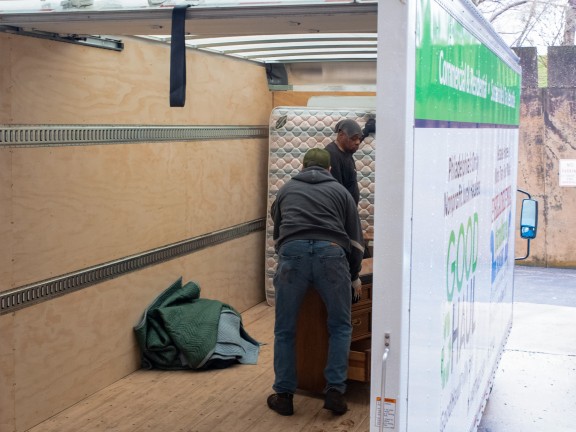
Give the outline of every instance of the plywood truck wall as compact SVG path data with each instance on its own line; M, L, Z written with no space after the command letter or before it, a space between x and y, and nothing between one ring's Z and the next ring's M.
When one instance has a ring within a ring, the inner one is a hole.
M266 217L267 136L261 139L156 142L12 148L0 147L0 285L1 292ZM242 311L264 300L262 271L264 235L263 230L26 308L0 316L0 431L23 431L137 369L140 363L132 330L148 302L178 277L199 282L204 297L222 300ZM169 46L124 37L125 50L117 52L0 33L0 125L251 125L267 125L272 103L263 66L191 51L187 53L188 84L185 108L168 108L169 72Z

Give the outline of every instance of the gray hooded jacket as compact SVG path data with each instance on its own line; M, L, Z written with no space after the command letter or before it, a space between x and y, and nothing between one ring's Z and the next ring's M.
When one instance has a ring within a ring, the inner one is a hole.
M278 190L276 201L272 204L271 213L274 223L273 237L277 251L284 242L294 240L322 240L334 242L343 247L346 252L350 268L351 280L355 280L359 276L364 250L364 242L361 224L356 204L347 190L324 168L314 166L304 169Z

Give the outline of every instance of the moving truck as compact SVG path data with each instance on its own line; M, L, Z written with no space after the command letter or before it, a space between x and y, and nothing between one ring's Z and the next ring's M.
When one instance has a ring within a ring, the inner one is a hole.
M377 128L381 140L377 140L375 173L374 272L372 349L371 430L418 431L475 431L478 425L492 386L495 372L512 324L512 315L517 155L521 71L515 56L483 21L469 2L422 1L409 4L392 3L379 10L379 35L384 42L378 57Z
M3 247L0 253L0 430L25 431L140 368L132 327L152 297L180 276L198 281L204 295L225 301L244 313L264 301L263 249L267 205L268 119L275 105L302 106L311 94L376 96L373 283L370 406L369 431L474 431L479 423L512 322L516 174L521 72L517 58L468 1L412 0L393 2L256 2L246 6L239 2L72 1L68 2L34 1L0 2L0 236ZM378 44L369 58L340 51L337 58L314 57L313 63L276 58L262 61L263 53L243 57L238 41L225 43L217 38L249 35L273 44L275 34L317 36L347 33L377 34ZM535 236L535 211L523 220L525 236ZM190 6L182 15L184 31L174 31L178 4ZM184 32L198 39L195 49L182 50ZM168 107L169 86L186 98ZM173 53L162 42L173 29ZM154 35L154 40L133 35Z

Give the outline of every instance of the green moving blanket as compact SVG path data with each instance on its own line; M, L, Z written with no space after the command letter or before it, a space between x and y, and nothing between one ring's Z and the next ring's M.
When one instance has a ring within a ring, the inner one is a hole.
M222 361L227 360L227 364L234 362L256 364L260 345L244 331L239 313L230 306L216 300L200 299L200 287L191 281L182 286L182 278L180 278L160 294L145 310L141 320L134 329L141 350L143 367L172 370L181 369L200 369L209 366L211 357L222 367ZM217 347L228 347L217 352ZM221 323L221 316L227 317ZM230 317L234 318L231 322Z

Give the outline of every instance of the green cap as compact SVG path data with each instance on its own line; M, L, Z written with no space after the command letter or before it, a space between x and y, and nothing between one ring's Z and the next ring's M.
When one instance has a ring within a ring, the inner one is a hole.
M304 169L312 166L318 166L327 169L330 167L330 153L324 149L318 148L313 148L308 150L304 156L303 163Z

